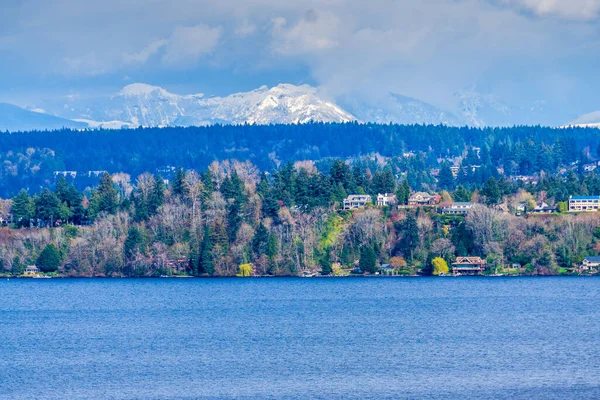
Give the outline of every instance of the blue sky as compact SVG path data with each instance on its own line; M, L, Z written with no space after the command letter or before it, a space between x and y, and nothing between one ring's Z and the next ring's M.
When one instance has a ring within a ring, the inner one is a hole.
M332 99L349 93L374 98L390 91L424 100L443 107L451 105L456 90L467 88L497 94L507 101L526 104L538 100L546 100L567 108L575 115L600 109L600 80L597 76L600 63L600 0L275 0L108 0L88 2L77 0L1 0L0 5L0 100L25 105L70 94L110 93L129 83L144 82L162 86L176 93L203 93L220 95L283 82L318 85Z

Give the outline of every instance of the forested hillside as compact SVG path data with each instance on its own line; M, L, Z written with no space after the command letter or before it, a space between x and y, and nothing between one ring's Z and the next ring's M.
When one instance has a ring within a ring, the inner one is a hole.
M66 130L46 132L8 133L0 134L2 168L0 172L0 195L8 197L25 188L31 193L39 193L43 188L55 186L55 171L73 171L78 173L74 183L80 190L98 181L85 180L90 171L107 171L112 174L122 172L135 176L147 172L164 174L178 165L186 169L202 170L215 160L232 159L251 162L264 171L273 172L288 161L312 160L317 161L329 158L353 158L372 154L399 159L408 154L417 156L418 162L412 161L419 171L410 178L415 185L428 184L432 181L428 175L431 169L440 168L443 163L464 155L469 147L481 148L480 160L471 158L466 160L481 169L473 178L465 177L464 183L482 184L492 174L498 174L498 167L502 167L503 176L528 175L543 171L551 174L577 161L586 162L589 157L595 157L600 138L600 130L579 128L557 129L538 127L492 128L487 129L457 128L443 126L355 124L331 124L315 123L303 125L241 126L224 126L86 131Z
M599 213L576 215L565 213L568 196L600 194L600 178L596 173L600 130L590 129L551 129L539 127L480 129L420 126L335 124L312 124L306 125L228 126L110 131L64 131L0 134L3 162L0 183L4 199L0 204L0 217L4 226L0 239L0 270L18 275L27 265L40 264L43 271L79 276L236 275L292 275L308 271L342 275L357 267L358 272L376 273L382 264L390 264L395 274L443 273L457 256L477 256L487 261L486 273L511 270L520 274L577 273L584 257L600 253ZM385 193L394 194L398 205L386 206L367 205L355 210L343 210L344 198L355 193L375 196ZM437 196L441 203L424 206L409 205L409 197L419 191ZM474 203L467 215L444 215L442 209L456 201ZM551 210L549 215L533 215L538 208Z

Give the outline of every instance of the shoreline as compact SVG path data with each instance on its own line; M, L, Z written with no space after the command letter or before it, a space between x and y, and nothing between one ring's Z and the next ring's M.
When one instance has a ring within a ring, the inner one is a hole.
M480 275L476 276L470 275L448 275L444 276L424 275L356 275L334 276L314 276L310 277L296 276L250 276L246 277L230 276L128 276L47 276L14 276L8 275L4 276L0 276L0 280L5 280L15 279L22 280L55 279L74 280L79 279L86 280L103 279L116 280L123 279L138 280L175 279L203 279L207 280L232 279L240 280L249 279L362 279L428 279L433 278L437 279L452 278L486 279L499 278L566 278L589 278L600 277L600 274L572 275Z

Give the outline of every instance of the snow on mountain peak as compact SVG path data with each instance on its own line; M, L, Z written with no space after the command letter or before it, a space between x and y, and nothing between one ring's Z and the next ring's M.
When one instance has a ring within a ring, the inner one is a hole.
M107 126L118 125L154 127L223 124L235 124L254 123L259 124L284 123L303 123L311 121L334 122L346 122L356 120L353 116L335 104L320 98L317 89L308 85L297 86L290 84L281 84L271 88L264 86L248 92L236 93L228 96L206 98L202 95L179 95L170 93L163 88L141 83L126 85L120 92L109 98L99 98L92 104L84 104L76 100L56 112L60 114L69 114L64 116L72 119L85 120L92 126Z
M150 85L142 83L135 83L126 86L116 95L121 96L147 96L153 93L157 92L162 95L163 94L171 95L167 91L160 87Z

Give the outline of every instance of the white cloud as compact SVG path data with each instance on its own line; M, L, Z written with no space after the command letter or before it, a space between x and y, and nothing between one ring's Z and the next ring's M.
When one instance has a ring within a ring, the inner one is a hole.
M140 51L136 53L131 54L125 53L123 57L126 64L139 63L145 63L149 58L155 54L161 49L168 45L169 41L164 39L162 40L158 40L150 44Z
M600 0L501 0L502 3L511 6L515 6L532 12L539 16L545 16L552 15L570 19L590 20L597 19L600 15Z
M292 55L305 53L322 52L327 51L339 45L338 38L341 32L340 29L340 20L338 16L330 12L322 13L312 9L305 12L304 16L295 24L289 27L286 19L282 17L273 19L273 28L272 33L273 37L274 49L279 53Z
M222 27L211 27L207 25L201 24L193 27L186 27L178 26L174 31L169 40L165 48L165 53L162 59L164 63L172 65L190 63L196 62L201 56L212 53L220 41L222 34Z
M235 33L237 36L246 37L250 36L256 33L257 29L256 25L249 20L248 19L244 19L242 23L235 29Z

